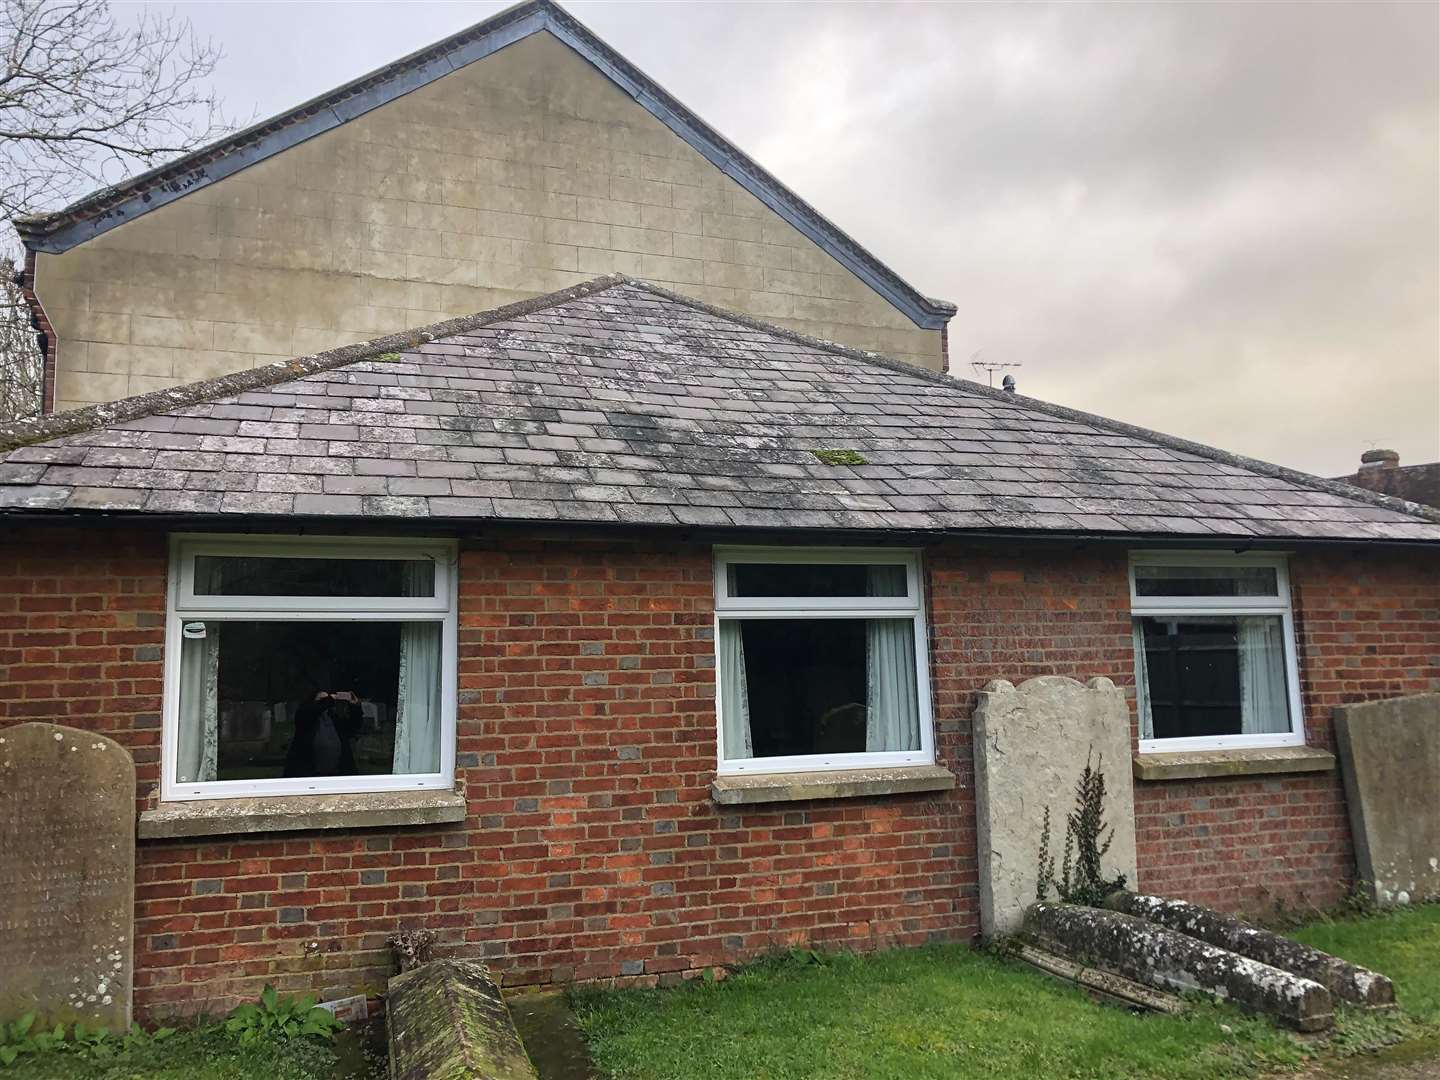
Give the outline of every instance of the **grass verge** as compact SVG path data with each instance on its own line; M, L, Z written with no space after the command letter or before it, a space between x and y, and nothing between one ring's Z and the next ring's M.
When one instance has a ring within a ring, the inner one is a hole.
M23 1057L9 1068L0 1068L0 1080L199 1080L331 1080L336 1074L336 1055L329 1045L310 1039L281 1039L257 1041L245 1046L215 1027L182 1032L162 1042L148 1043L136 1049L102 1059L87 1058L72 1052L51 1052Z
M1287 933L1296 939L1387 975L1395 982L1400 1005L1409 1014L1424 1023L1440 1028L1440 903L1387 912L1380 916L1343 919L1321 919Z
M1204 1004L1182 1017L1145 1016L1097 1005L1080 992L1013 962L950 945L867 956L835 955L805 966L784 959L757 964L725 981L668 991L574 992L573 1005L598 1065L612 1076L633 1080L789 1080L988 1077L992 1080L1117 1080L1123 1076L1199 1080L1250 1075L1258 1065L1277 1067L1300 1060L1296 1042L1267 1023Z
M1228 1007L1199 1002L1183 1017L1141 1015L1097 1004L1078 991L1011 961L952 945L866 956L797 954L756 964L720 983L696 982L675 990L571 991L571 1002L598 1066L609 1076L631 1080L935 1080L982 1076L996 1080L1219 1080L1254 1076L1295 1066L1318 1053L1352 1053L1440 1031L1440 906L1366 919L1318 922L1295 931L1296 937L1394 977L1405 1013L1381 1015L1344 1011L1328 1044L1305 1040Z

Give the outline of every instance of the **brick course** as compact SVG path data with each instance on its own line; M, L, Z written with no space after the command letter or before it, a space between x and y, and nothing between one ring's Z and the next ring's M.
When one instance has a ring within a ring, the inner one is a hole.
M1125 555L1119 548L938 546L927 554L932 676L940 758L961 780L953 793L720 810L707 798L715 754L711 549L662 538L594 539L548 532L466 546L461 555L458 765L471 805L464 825L141 843L137 858L137 1001L146 1010L222 1008L271 980L284 989L379 991L390 964L383 938L402 925L436 928L447 948L490 959L512 984L615 977L648 984L777 947L806 943L864 948L970 938L977 930L975 833L969 715L987 680L1057 674L1132 682ZM14 527L0 545L0 726L28 719L55 720L111 734L135 753L142 804L158 781L166 538L158 532L104 528L50 530ZM1234 907L1255 907L1256 889L1320 901L1339 894L1350 871L1349 839L1335 776L1138 785L1142 886ZM1331 703L1440 687L1440 590L1432 556L1296 556L1293 565L1312 738L1326 744ZM1070 793L1046 793L1057 809Z

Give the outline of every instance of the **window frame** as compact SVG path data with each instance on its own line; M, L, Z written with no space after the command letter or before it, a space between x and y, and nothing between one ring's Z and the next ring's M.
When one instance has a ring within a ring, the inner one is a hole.
M161 802L199 800L452 789L455 775L458 666L458 545L450 540L332 536L266 537L172 533L168 569L162 699ZM181 629L185 621L222 621L437 622L441 624L441 757L439 773L243 780L179 783L175 781L178 754ZM194 560L197 555L254 557L431 559L435 566L435 594L431 597L198 596L194 595Z
M1275 615L1281 618L1291 730L1287 733L1147 739L1137 735L1139 754L1174 753L1202 750L1235 750L1303 746L1307 740L1300 682L1297 645L1288 574L1288 559L1284 553L1187 551L1183 552L1146 551L1131 553L1128 568L1133 641L1134 620L1141 617L1178 618L1193 616ZM1142 597L1137 594L1136 568L1149 565L1231 568L1262 565L1276 570L1276 596L1196 597ZM1132 658L1136 687L1137 723L1140 699L1141 659L1137 652Z
M718 774L736 776L934 765L936 758L930 679L926 599L919 551L911 549L810 547L804 548L743 547L717 547L714 551L714 585L715 607L713 628L717 677L715 687L715 722ZM723 723L723 690L718 677L721 620L733 619L762 619L766 618L813 619L854 618L910 618L914 629L918 709L920 721L920 748L914 751L866 752L732 759L725 758ZM898 564L906 567L906 596L900 597L731 597L728 586L728 566L737 563L850 564Z

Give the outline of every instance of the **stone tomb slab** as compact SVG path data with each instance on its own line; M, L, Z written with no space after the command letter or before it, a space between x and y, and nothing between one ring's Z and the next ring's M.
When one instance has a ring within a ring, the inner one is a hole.
M27 723L0 730L0 1021L35 1012L41 1024L78 1021L114 1029L127 1027L131 1020L133 951L135 768L129 753L112 739L73 728L43 723Z
M1382 904L1402 904L1440 898L1440 694L1423 694L1338 707L1334 711L1335 731L1356 853L1358 875L1373 888L1375 899Z
M1058 862L1064 843L1067 815L1074 807L1075 787L1088 760L1104 772L1107 787L1105 822L1114 828L1114 839L1102 867L1108 877L1123 873L1132 887L1137 876L1130 715L1124 692L1106 678L1093 678L1085 685L1066 677L1042 676L1016 686L1005 680L993 680L983 689L973 720L982 933L987 939L1020 931L1027 907L1035 901L1043 817L1048 805L1051 817L1051 850Z

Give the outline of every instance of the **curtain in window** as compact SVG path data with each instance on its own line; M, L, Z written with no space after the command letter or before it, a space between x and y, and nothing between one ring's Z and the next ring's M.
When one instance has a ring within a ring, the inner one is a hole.
M441 729L441 658L442 624L438 622L406 622L401 628L395 735L392 772L396 774L433 773L440 771ZM402 585L405 596L431 595L434 580L426 563L412 561L404 563Z
M913 620L907 619L868 619L866 627L867 697L866 752L918 750L920 746L919 716ZM906 568L902 565L872 565L867 572L867 596L904 596L906 592Z
M218 681L221 625L215 622L184 621L181 626L200 630L204 636L188 637L182 634L176 776L176 783L210 782L218 778ZM219 595L222 587L219 560L206 560L204 567L196 560L195 593L202 595Z
M1149 693L1149 678L1147 652L1142 620L1136 618L1133 622L1133 643L1136 672L1136 701L1141 739L1154 739L1153 717Z
M1241 734L1281 734L1291 732L1289 712L1282 619L1275 616L1242 616L1237 619L1237 633L1241 697Z
M722 754L723 759L747 759L754 756L751 730L747 680L741 621L730 619L719 622L719 675L721 700Z

